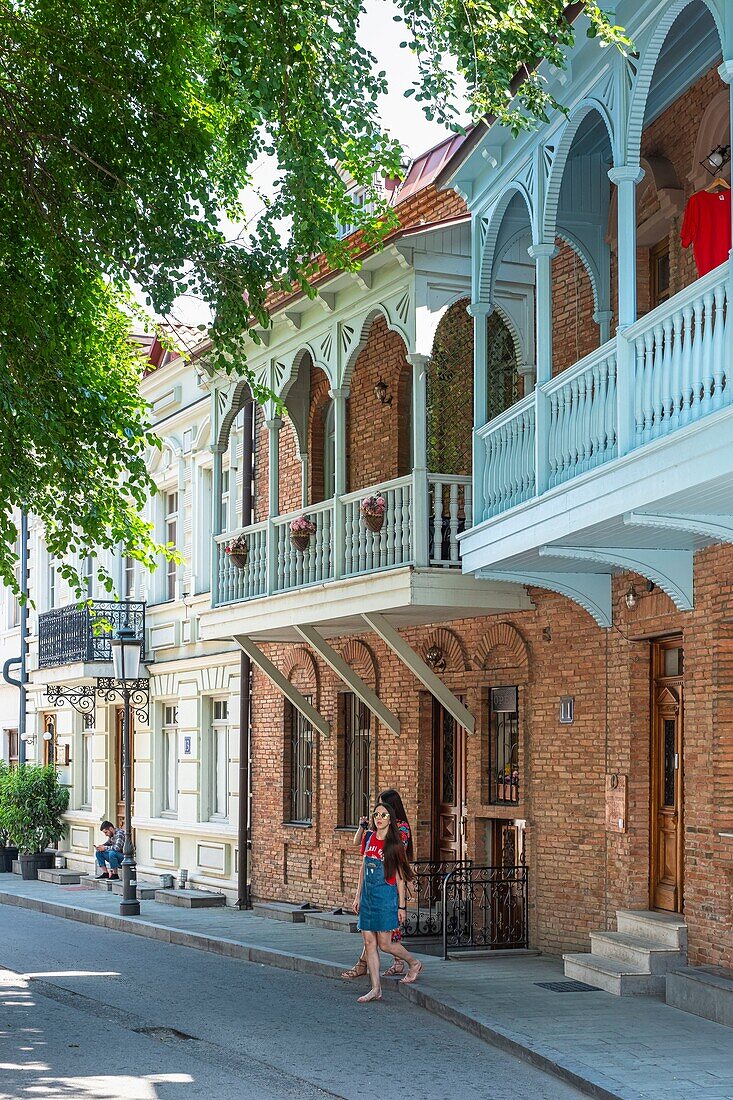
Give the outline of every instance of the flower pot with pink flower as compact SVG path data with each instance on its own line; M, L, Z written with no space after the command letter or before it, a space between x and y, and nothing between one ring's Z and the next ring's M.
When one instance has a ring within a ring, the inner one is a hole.
M249 549L245 535L239 535L225 546L225 552L232 564L238 568L242 569L247 565Z
M384 496L379 493L371 494L363 499L360 504L360 509L361 515L367 528L376 533L380 532L384 524L386 508L386 500Z
M317 528L315 523L310 516L304 514L295 518L290 524L290 539L292 544L299 552L303 553L308 549L312 535L316 533Z

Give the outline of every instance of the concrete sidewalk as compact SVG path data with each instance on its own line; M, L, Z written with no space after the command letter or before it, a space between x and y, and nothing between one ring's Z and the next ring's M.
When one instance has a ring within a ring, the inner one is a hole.
M425 969L416 985L396 987L406 998L571 1083L590 1096L630 1100L688 1100L692 1096L722 1100L733 1100L733 1031L669 1007L657 998L617 998L601 991L559 992L537 983L563 982L562 963L555 958L523 956L445 962L422 954ZM0 875L0 902L249 961L334 978L357 958L361 944L357 936L261 918L228 908L188 910L143 900L139 919L119 917L119 896L79 886L59 886L38 882L25 882L14 875ZM12 958L1 960L12 967Z

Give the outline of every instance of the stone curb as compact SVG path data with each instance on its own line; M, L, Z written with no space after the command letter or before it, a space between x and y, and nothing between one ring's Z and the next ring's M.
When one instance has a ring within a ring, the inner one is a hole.
M50 915L217 954L254 963L337 980L344 967L325 960L293 954L225 938L216 938L202 934L189 932L133 917L124 917L87 910L68 904L44 901L0 891L0 903L41 912ZM624 1096L607 1088L600 1075L595 1079L588 1078L586 1066L572 1066L545 1054L529 1045L527 1039L488 1025L467 1014L459 1004L446 998L439 999L419 986L395 983L395 989L409 1001L481 1039L562 1080L595 1100L636 1100L636 1096L626 1092Z

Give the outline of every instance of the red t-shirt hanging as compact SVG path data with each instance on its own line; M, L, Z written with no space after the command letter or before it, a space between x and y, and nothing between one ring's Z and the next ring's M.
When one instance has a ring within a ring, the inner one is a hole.
M376 832L370 832L363 837L361 843L361 850L362 856L369 856L383 861L384 857L384 841L378 838ZM385 881L391 885L396 885L396 875L388 879L385 875Z
M727 260L731 247L731 193L729 189L718 193L701 191L692 195L686 207L681 232L681 240L683 247L688 248L692 244L696 264L699 276L703 276Z

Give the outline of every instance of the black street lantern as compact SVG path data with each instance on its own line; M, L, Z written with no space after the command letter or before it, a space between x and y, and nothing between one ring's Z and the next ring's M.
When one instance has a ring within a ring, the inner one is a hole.
M124 819L125 841L123 851L122 872L123 890L120 912L122 916L135 916L140 914L140 905L137 895L136 866L132 841L131 813L132 791L132 765L130 727L131 697L140 687L141 640L130 627L121 627L111 641L113 667L116 693L123 698L123 766L124 788Z

